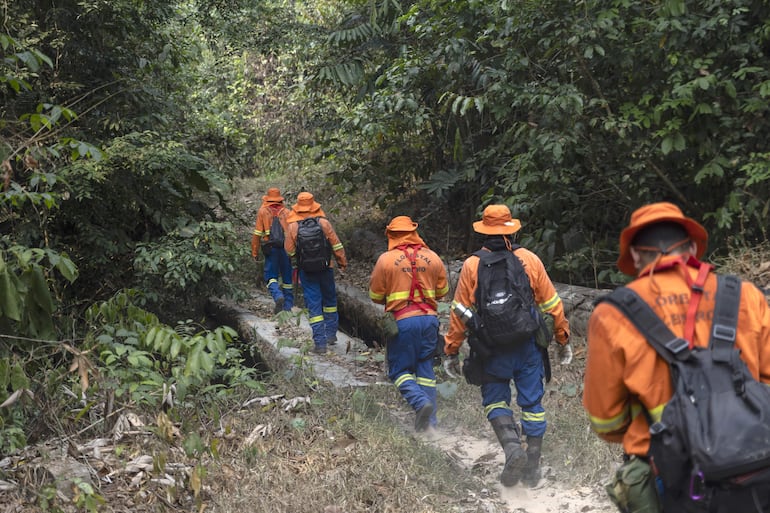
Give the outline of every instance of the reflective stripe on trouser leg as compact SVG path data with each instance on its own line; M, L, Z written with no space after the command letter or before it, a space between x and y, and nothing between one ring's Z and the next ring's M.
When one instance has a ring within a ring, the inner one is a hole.
M276 301L283 296L278 278L279 276L279 268L278 251L273 250L269 255L265 257L265 262L263 275L269 292L273 300Z
M303 285L303 290L306 307L308 311L309 321L311 327L314 344L318 347L326 348L326 343L325 328L323 320L323 316L321 294L321 285L318 276L319 273L306 273L300 270L300 279Z
M337 300L333 269L330 268L325 271L320 272L320 287L321 299L323 307L323 313L325 328L325 340L336 338L339 322L337 307Z
M338 313L336 305L331 307L323 306L323 316L325 327L325 331L327 340L334 338L336 339L337 329L339 324L339 320Z
M483 404L489 420L506 413L510 407L512 394L509 381L512 379L517 391L516 400L522 411L522 429L525 434L536 437L542 437L546 430L546 423L541 402L544 391L544 370L542 357L533 340L520 346L513 351L500 354L485 364L485 371L490 374L499 378L499 382L487 383L481 386Z
M435 426L437 425L437 420L436 416L437 408L437 401L436 380L426 378L418 377L417 382L423 392L429 399L433 406L432 412L430 418L430 425Z
M497 417L504 416L513 416L513 413L509 406L509 402L505 401L500 401L488 404L484 403L484 413L489 421ZM504 385L508 387L510 397L510 385L499 383L501 384L495 383L495 385ZM498 390L497 394L490 393L489 395L496 395L500 393ZM493 385L491 383L487 385ZM486 384L481 386L486 386Z
M521 418L522 432L527 435L534 437L542 437L545 433L547 425L545 418L545 412L543 406L539 404L522 409Z
M290 259L284 249L278 249L279 255L279 265L282 284L281 288L285 299L284 306L284 310L290 310L294 304L293 275L293 270Z
M286 284L285 283L280 286L285 299L284 306L284 310L289 311L294 304L294 298L293 285L292 283Z
M514 382L517 392L516 400L521 410L521 423L523 434L534 437L543 437L546 431L547 425L545 417L545 411L541 403L544 392L544 369L541 355L536 349L533 356L523 365L517 368L514 374Z
M402 396L412 409L416 411L423 407L428 401L422 388L417 383L415 376L410 373L406 373L399 376L394 382Z
M406 318L397 321L399 329L399 334L387 343L388 376L398 387L403 397L415 411L429 403L433 405L433 409L430 421L431 425L435 425L436 387L436 380L431 358L436 342L438 321L435 316L425 315Z

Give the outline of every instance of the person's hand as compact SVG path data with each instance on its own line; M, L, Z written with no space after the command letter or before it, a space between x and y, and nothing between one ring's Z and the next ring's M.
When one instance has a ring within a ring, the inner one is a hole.
M453 355L447 355L444 360L442 364L445 371L449 377L455 379L461 376L462 372L460 366L459 358L457 354Z
M344 278L345 277L346 269L347 268L339 267L338 269L340 276Z
M563 345L561 344L558 345L557 355L561 365L569 365L573 358L573 352L570 341Z

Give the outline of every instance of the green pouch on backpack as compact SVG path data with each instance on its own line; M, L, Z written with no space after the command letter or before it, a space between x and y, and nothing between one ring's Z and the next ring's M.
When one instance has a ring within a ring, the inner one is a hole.
M379 325L381 333L386 343L391 339L396 337L399 332L397 322L394 316L391 312L386 312L379 318Z
M655 483L655 477L649 464L643 459L632 456L617 469L610 483L606 485L606 490L612 502L624 513L663 513Z
M542 348L548 348L553 338L554 319L551 314L537 312L538 322L538 328L535 334L535 340L537 345Z

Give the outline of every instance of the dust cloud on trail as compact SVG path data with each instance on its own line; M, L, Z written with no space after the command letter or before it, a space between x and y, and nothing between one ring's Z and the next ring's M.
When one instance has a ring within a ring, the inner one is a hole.
M554 479L553 473L544 461L542 478L537 488L530 489L520 484L513 487L502 487L497 478L504 462L504 457L500 446L491 440L480 438L464 432L443 429L439 429L424 433L415 433L417 438L443 451L460 466L469 470L474 469L474 475L481 475L484 480L489 482L489 487L500 494L494 501L500 507L489 511L503 511L511 513L617 513L617 509L610 502L601 486L570 488L563 485Z

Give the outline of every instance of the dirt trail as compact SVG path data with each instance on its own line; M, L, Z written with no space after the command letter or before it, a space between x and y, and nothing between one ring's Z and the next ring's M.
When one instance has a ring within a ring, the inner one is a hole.
M520 484L509 488L499 485L498 476L504 462L502 450L489 429L481 434L490 438L482 438L461 428L453 429L442 428L426 433L413 433L413 413L405 407L390 412L403 426L405 431L446 453L457 465L482 478L488 487L489 495L478 499L490 513L614 513L618 510L609 502L601 485L577 487L569 487L557 482L554 470L547 466L543 467L543 478L536 488L530 489ZM341 333L339 344L331 347L332 353L322 356L310 355L313 361L312 365L319 377L335 382L334 376L356 376L358 386L364 381L383 383L387 378L380 372L375 377L370 369L362 372L361 364L355 360L357 353L356 348L366 348L361 341ZM253 295L256 304L252 303L248 308L253 312L264 311L271 306L270 298L260 293ZM271 326L273 322L268 321L263 333L268 342L272 343L271 337L278 341L278 330ZM301 329L309 330L306 317L300 315ZM281 351L285 357L298 350L284 347ZM343 387L347 383L335 383ZM263 318L259 325L268 320Z
M613 513L617 511L610 503L600 486L592 487L568 488L555 481L549 467L543 466L544 477L536 488L528 488L520 484L509 488L501 486L496 479L505 461L500 446L494 441L477 438L470 434L457 431L440 429L432 433L418 437L442 450L459 465L468 469L474 468L478 474L479 467L483 467L484 480L489 483L490 488L499 492L499 501L506 512L525 513L569 513L578 512Z

